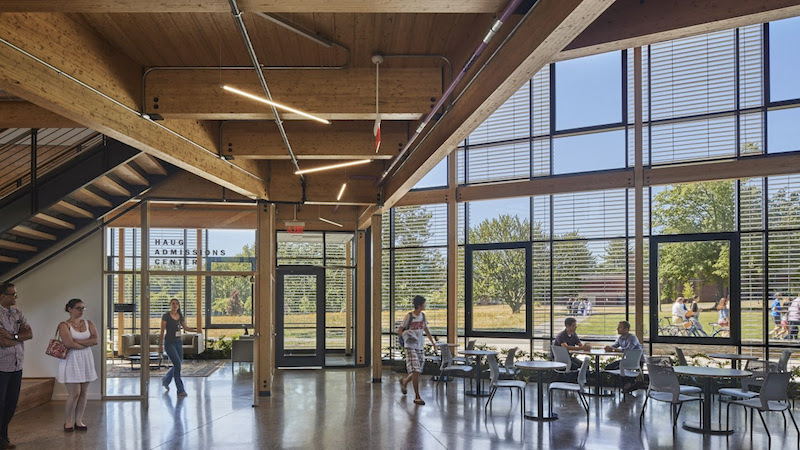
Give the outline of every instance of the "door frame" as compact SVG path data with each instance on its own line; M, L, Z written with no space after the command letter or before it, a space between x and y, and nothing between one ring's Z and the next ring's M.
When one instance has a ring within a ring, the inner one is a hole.
M317 266L277 266L276 271L276 320L275 357L276 367L325 367L325 269ZM316 324L316 354L312 356L289 356L285 355L284 325L284 278L287 275L317 276L316 291L316 303L317 307Z

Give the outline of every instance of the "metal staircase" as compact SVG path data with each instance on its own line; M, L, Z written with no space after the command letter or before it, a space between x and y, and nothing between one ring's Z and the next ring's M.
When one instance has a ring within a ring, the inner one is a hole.
M0 278L34 260L36 256L68 240L85 227L102 219L174 172L175 168L129 146L87 129L6 129L0 131L0 206Z

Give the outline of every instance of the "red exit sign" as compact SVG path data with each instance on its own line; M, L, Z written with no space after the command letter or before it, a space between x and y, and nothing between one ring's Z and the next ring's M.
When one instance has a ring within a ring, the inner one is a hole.
M304 226L288 226L287 229L287 233L300 234L302 234L304 230Z

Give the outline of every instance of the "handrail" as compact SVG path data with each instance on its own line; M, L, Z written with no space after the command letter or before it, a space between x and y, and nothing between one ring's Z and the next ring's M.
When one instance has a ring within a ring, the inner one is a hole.
M28 168L19 175L14 177L4 185L0 186L0 199L4 198L30 183L31 179L30 160L30 152L25 153L13 148L20 146L20 142L32 136L33 130L29 130L0 147L0 159L6 162L5 167L14 167L14 165L24 165ZM50 154L43 158L38 158L37 170L37 179L56 168L76 155L103 142L104 138L102 134L96 132L54 154Z

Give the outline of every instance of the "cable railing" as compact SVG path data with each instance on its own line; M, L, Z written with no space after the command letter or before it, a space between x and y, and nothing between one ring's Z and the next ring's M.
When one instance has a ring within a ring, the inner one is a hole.
M92 130L83 128L49 128L36 130L12 128L0 131L0 161L5 162L0 169L0 200L31 184L31 171L32 151L34 139L36 143L36 177L39 178L86 150L102 143L103 135Z

